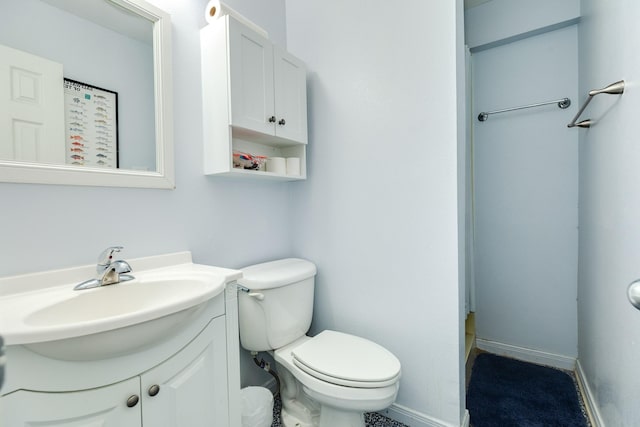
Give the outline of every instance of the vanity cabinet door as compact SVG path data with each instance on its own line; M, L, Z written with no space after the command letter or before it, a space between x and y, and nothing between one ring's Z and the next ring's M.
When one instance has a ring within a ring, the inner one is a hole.
M271 42L252 30L230 18L229 23L230 86L231 110L230 124L235 126L266 134L274 134L275 126L273 64L273 47Z
M227 366L225 323L224 317L218 317L209 324L198 337L177 354L160 365L143 374L141 380L143 401L142 408L143 425L150 427L210 427L214 426L229 427L226 364Z
M61 393L35 392L21 390L2 397L0 401L0 426L15 427L39 426L56 427L98 426L105 427L131 427L140 426L141 414L140 395L139 397L140 384L139 377L97 389ZM138 396L138 401L133 406L134 399L128 401L131 396Z

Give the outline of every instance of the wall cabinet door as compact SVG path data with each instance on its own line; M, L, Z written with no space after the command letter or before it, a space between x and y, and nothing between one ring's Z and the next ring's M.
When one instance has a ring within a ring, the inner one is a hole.
M274 93L276 120L276 127L275 132L277 136L307 144L307 107L306 84L306 70L304 64L298 59L281 48L274 46Z
M95 389L63 393L34 392L21 390L3 397L1 402L2 406L0 413L0 425L4 426L19 427L35 426L60 427L99 426L104 427L135 427L141 425L141 406L139 402L131 407L127 406L127 399L131 396L139 396L140 382L138 377L115 384Z
M304 63L284 50L274 45L268 40L235 20L229 19L229 34L231 117L231 125L303 143L307 143L306 72Z
M142 410L143 425L153 427L173 427L180 426L199 427L212 426L227 427L229 423L226 367L227 363L226 356L225 323L224 318L215 318L209 325L193 342L179 353L141 376L141 383L143 399Z
M273 75L273 47L270 41L234 20L230 18L229 23L230 77L231 116L231 125L248 129L267 134L273 134L275 121Z

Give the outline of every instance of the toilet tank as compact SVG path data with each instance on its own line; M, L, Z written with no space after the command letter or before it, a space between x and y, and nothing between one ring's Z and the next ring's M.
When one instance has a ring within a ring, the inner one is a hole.
M313 312L314 284L316 269L314 264L303 259L290 258L249 266L242 269L243 277L237 282L251 291L238 293L240 338L242 347L251 351L264 351L276 349L288 344L305 335L310 326Z

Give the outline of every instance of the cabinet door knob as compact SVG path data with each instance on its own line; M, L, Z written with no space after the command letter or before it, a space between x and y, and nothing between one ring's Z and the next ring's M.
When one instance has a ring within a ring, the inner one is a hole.
M159 393L160 389L159 385L155 384L151 386L150 386L148 390L149 397L150 396L155 396Z
M126 402L127 406L131 408L131 407L135 407L139 401L139 396L135 395L133 395L129 397Z
M279 119L281 120L277 123L280 125L284 126L286 123L284 118L283 119Z
M275 123L276 121L276 117L274 116L272 116L268 118L268 122L271 123Z

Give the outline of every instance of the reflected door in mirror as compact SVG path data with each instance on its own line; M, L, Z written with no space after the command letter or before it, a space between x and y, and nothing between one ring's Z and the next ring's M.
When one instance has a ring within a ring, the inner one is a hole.
M0 159L42 163L61 164L65 162L65 138L63 104L64 100L63 89L60 84L63 74L62 64L5 46L0 44L0 118L4 122L0 129Z

